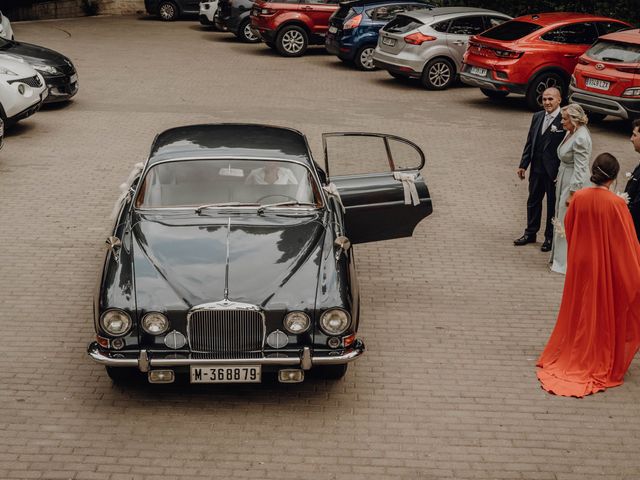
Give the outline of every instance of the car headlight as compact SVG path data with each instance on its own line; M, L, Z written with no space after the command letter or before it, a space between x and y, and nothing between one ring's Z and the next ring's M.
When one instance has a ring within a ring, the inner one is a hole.
M166 316L161 313L157 312L152 312L147 314L143 318L142 323L142 327L144 331L152 335L159 335L165 332L169 329L169 321Z
M4 75L17 76L18 74L7 68L1 67L0 68L0 75Z
M338 335L344 333L349 327L351 322L350 315L344 310L335 308L325 311L320 318L320 326L324 332L330 335Z
M286 330L293 334L299 334L304 332L309 329L310 325L310 319L308 315L303 312L290 312L285 316L283 324Z
M32 67L36 70L42 73L53 74L59 73L58 72L58 71L55 67L47 65L39 64L32 64Z
M121 310L108 310L102 314L100 321L102 328L108 333L113 336L121 336L127 333L131 327L132 323L130 316L125 312Z

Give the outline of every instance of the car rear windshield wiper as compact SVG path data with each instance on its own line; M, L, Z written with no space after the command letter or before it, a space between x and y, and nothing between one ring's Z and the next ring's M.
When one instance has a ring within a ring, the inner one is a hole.
M282 202L270 204L266 204L259 207L257 211L258 215L262 215L266 209L270 208L285 207L299 207L297 206L306 207L311 207L316 208L316 204L312 203L305 202L291 201Z
M623 60L615 57L602 57L602 61L613 62L623 62Z
M253 203L231 202L227 202L223 203L215 203L202 205L196 208L195 211L196 214L201 215L203 210L208 209L224 208L228 207L251 206L258 206L258 203Z

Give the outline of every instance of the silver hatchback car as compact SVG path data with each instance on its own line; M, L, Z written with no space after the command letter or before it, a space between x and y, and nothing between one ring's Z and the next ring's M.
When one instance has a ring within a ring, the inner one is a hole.
M377 46L373 55L373 63L379 68L387 70L395 78L411 77L419 79L425 88L433 90L442 90L448 88L455 79L462 66L462 60L470 37L511 19L508 15L490 10L466 7L444 7L428 10L417 10L400 14L381 29Z

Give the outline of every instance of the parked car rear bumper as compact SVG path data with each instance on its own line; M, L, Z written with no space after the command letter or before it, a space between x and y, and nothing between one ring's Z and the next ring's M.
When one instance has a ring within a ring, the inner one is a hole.
M398 65L384 61L379 59L374 56L373 61L374 65L378 68L413 78L421 78L421 71L414 71L411 67L403 65Z
M483 77L469 73L471 66L465 63L462 70L459 75L462 82L469 85L489 90L500 91L521 94L526 94L526 85L507 82L495 79L491 77L492 71L488 70L488 77Z
M164 352L141 350L135 352L127 351L113 353L102 348L95 341L89 344L87 352L91 359L100 364L111 367L123 367L136 368L145 373L152 368L187 367L193 365L257 365L277 367L298 367L307 370L314 366L346 364L359 358L365 351L365 344L358 338L351 347L342 350L328 351L315 351L309 347L305 347L298 352L275 352L279 356L263 356L259 358L191 358L190 353L168 351ZM179 356L183 358L175 358Z
M598 113L619 117L625 119L640 118L640 99L624 99L620 97L586 91L572 86L571 85L569 95L569 101L572 103L578 103L586 110Z

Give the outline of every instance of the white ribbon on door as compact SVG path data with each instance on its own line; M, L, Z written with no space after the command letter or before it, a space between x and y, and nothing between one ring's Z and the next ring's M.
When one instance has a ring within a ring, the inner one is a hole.
M323 186L323 190L336 199L340 206L343 213L347 212L346 211L338 190L335 184L331 182L328 186Z
M417 176L416 174L407 173L403 172L394 172L394 178L397 180L402 182L404 191L404 203L407 205L412 204L416 206L420 204L420 199L415 183Z
M114 221L119 212L122 206L129 194L129 192L133 183L140 175L144 167L144 164L140 162L135 164L126 181L119 186L121 193L116 201L110 217Z

